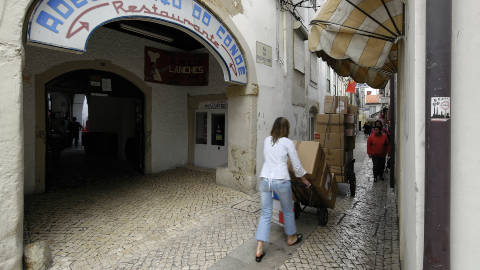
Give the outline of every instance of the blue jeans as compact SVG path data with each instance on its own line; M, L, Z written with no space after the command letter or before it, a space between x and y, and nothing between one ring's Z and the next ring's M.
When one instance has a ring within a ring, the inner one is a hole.
M269 238L272 215L273 202L272 191L278 195L281 205L284 218L284 230L287 235L292 235L296 234L296 227L294 214L292 197L291 182L287 180L281 180L262 178L259 186L259 190L261 193L261 215L256 234L256 239L260 241L268 242Z

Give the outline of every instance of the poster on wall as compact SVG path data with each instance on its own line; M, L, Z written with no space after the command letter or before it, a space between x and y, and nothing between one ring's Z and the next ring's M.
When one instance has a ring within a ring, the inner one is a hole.
M449 120L451 116L450 109L450 97L432 97L431 100L431 121L436 121L445 122Z
M209 54L190 54L166 51L150 47L145 47L145 67L144 69L145 81L175 85L198 86L203 86L208 85L209 58Z

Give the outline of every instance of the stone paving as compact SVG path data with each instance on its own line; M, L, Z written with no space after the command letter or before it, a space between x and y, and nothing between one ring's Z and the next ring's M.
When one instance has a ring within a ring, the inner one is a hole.
M53 192L27 197L25 201L25 243L43 239L48 243L53 255L53 266L49 269L208 269L254 238L260 207L258 194L251 196L215 184L215 173L211 171L201 171L185 169L177 169L150 176L131 175L123 177L116 176L69 188L58 189ZM285 257L280 269L399 269L398 221L394 194L386 181L374 183L371 179L371 161L365 157L365 139L358 137L356 156L357 194L353 199L346 193L347 187L342 187L334 210L330 210L329 222L326 227L314 226L313 231L290 256ZM307 208L304 216L313 215L315 209Z
M335 210L330 211L329 221L326 227L318 227L306 240L293 256L287 259L280 269L389 269L395 270L400 269L399 254L399 244L398 221L396 203L396 197L392 189L390 189L388 181L373 182L372 169L372 161L366 156L365 139L359 136L358 141L354 155L356 159L355 168L357 179L357 195L353 197L338 195ZM347 187L342 185L341 189L346 193Z

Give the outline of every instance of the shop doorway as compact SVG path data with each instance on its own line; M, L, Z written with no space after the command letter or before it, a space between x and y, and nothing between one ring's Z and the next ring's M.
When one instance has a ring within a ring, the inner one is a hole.
M226 109L202 109L195 111L195 138L194 165L200 167L212 168L223 167L227 167L228 158L226 133L227 129L227 124Z
M143 93L133 84L119 75L109 72L91 69L74 71L63 74L51 80L45 86L46 92L46 156L46 191L61 187L81 185L85 182L108 176L143 173L145 168L145 132L144 117L145 98Z

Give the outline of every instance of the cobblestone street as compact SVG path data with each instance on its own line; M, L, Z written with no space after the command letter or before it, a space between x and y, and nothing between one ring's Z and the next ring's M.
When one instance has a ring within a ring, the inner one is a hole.
M218 269L230 257L241 257L239 252L253 243L260 207L258 194L251 196L215 184L215 173L211 171L200 171L185 169L177 169L150 176L128 176L89 182L85 185L28 197L25 202L25 242L47 240L53 255L52 269L207 269L211 267ZM398 223L395 195L388 185L388 181L373 183L371 173L371 162L365 154L365 139L359 135L355 154L357 182L357 195L353 199L348 195L348 186L341 186L335 209L330 211L328 226L322 227L310 223L304 241L274 266L268 264L267 256L275 257L275 250L268 247L266 259L259 264L254 261L254 248L243 260L249 264L229 265L228 269L269 269L273 268L289 269L400 269L399 258ZM298 221L300 231L303 221L314 218L315 209L307 208ZM283 241L278 224L272 228L272 241Z

